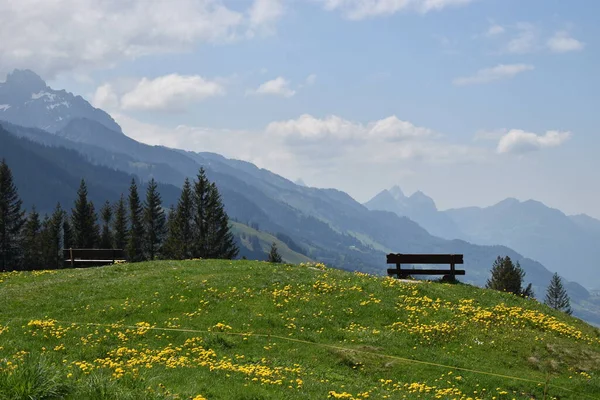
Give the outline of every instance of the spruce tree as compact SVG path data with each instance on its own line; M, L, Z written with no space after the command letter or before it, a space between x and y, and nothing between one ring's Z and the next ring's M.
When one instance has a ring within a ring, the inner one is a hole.
M91 240L92 248L96 248L99 246L101 237L100 232L100 227L98 223L98 216L95 210L95 207L92 201L90 201L88 206L89 208L89 223L92 228L91 235Z
M233 259L238 255L239 251L233 234L231 231L228 216L224 209L218 189L215 183L211 183L208 190L206 216L207 223L206 230L207 234L206 247L206 258L224 259Z
M145 260L143 249L144 230L143 221L143 208L139 196L135 179L132 179L129 196L129 234L127 246L127 254L129 262L137 262Z
M278 251L277 246L275 242L273 242L268 256L268 262L273 263L280 263L282 262L282 258Z
M114 244L116 249L125 250L128 242L128 235L129 233L127 225L128 225L127 211L125 202L123 194L118 201L113 208L115 208L114 213L115 215L113 227L114 237Z
M84 249L96 247L99 238L97 222L97 216L92 202L88 201L87 194L88 196L86 182L82 179L77 193L77 197L72 213L73 242L72 247Z
M101 218L103 222L102 231L100 241L100 248L107 249L113 249L113 237L111 229L111 224L113 213L111 205L107 200L101 210Z
M553 308L564 312L570 315L572 314L572 310L570 306L570 299L565 288L563 286L562 281L558 274L554 273L547 291L544 303Z
M525 274L518 261L515 265L508 255L507 257L498 257L494 263L491 272L491 277L487 282L486 287L492 289L509 292L515 294L529 297L533 297L533 291L530 283L525 290L522 289L523 279Z
M152 178L148 186L144 206L144 222L145 232L144 247L150 260L154 260L163 243L166 231L166 223L165 216L160 195L157 189L157 184L153 178Z
M201 167L198 174L197 179L194 183L194 214L193 221L194 233L193 231L194 239L193 257L201 258L209 258L208 237L208 215L210 183L206 176L205 170Z
M18 195L17 189L13 181L12 173L5 161L4 159L0 163L0 271L4 271L17 268L20 260L21 238L21 230L25 221L24 212L21 208L22 203Z
M73 230L71 222L69 217L66 211L63 211L63 224L62 228L63 234L63 248L68 249L73 248L74 238Z
M41 262L45 269L55 269L57 268L54 264L55 259L52 259L49 254L51 246L51 239L50 235L51 219L46 213L43 220L41 223L40 236Z
M43 223L42 233L44 265L48 268L53 269L60 268L62 265L62 234L61 234L63 223L64 213L59 203L50 217L45 219Z
M190 181L186 177L175 213L175 219L173 229L173 241L175 246L177 259L189 259L198 255L194 253L194 226L193 222L194 214L194 197Z
M43 258L41 234L41 229L42 227L39 214L34 207L33 207L27 218L23 228L23 254L22 269L27 270L33 270L44 269L42 264L43 262Z
M162 256L167 259L178 259L180 252L179 248L180 244L179 239L179 235L175 208L172 204L168 213L166 228L167 228L166 237L162 249Z

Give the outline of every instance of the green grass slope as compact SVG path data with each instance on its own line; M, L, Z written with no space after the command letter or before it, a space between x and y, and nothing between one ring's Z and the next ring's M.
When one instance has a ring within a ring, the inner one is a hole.
M460 284L411 283L313 266L274 265L262 262L240 261L189 260L117 265L99 268L0 274L0 399L246 399L401 399L405 398L500 399L573 399L600 398L600 337L597 330L578 320L556 312L534 301Z
M289 246L275 236L265 232L256 230L249 226L238 222L231 222L233 233L240 238L242 248L240 253L244 253L244 249L249 250L250 259L258 259L259 255L265 260L270 250L272 243L275 242L279 253L282 257L283 261L288 263L295 264L313 262L313 260L308 257L289 248ZM250 237L256 237L258 241L258 246L253 246ZM257 256L257 258L253 258L252 256Z

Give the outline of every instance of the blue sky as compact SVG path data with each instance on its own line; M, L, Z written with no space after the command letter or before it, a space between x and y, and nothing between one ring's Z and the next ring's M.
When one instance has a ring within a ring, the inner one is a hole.
M600 84L598 50L600 3L595 1L509 0L135 0L124 2L82 0L24 0L18 4L0 4L0 21L9 27L0 36L0 73L15 68L32 68L54 87L76 92L107 111L122 125L126 134L144 142L222 154L251 161L293 180L300 177L309 185L342 189L363 202L384 188L398 184L409 193L420 189L433 197L440 208L493 204L507 197L538 200L569 213L586 213L600 218L600 187L598 179L600 139L597 133Z

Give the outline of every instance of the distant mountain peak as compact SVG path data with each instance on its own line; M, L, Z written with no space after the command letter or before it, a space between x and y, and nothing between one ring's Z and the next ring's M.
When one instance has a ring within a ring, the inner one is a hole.
M406 197L404 193L401 188L397 185L394 185L393 187L388 190L388 191L396 200L403 199Z
M88 102L80 96L76 96L63 90L55 90L49 87L41 77L31 70L15 70L8 74L5 82L0 82L0 120L4 120L17 125L42 129L51 133L55 133L66 127L71 120L78 118L85 118L99 122L109 129L120 133L122 130L112 117L102 110L95 108Z
M409 197L409 201L414 204L419 206L428 208L432 211L437 211L437 207L433 199L421 191L419 190L415 192Z
M22 70L16 69L7 75L5 83L6 85L23 89L26 91L31 93L45 89L47 86L46 82L38 75L34 72L28 69Z

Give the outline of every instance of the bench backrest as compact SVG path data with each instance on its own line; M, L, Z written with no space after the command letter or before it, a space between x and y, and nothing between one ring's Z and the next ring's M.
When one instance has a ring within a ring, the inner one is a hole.
M463 254L393 254L387 254L387 263L390 264L463 264Z
M125 259L125 251L122 249L63 249L63 255L65 260L69 260L72 258L76 260L78 259L83 260L121 260Z

